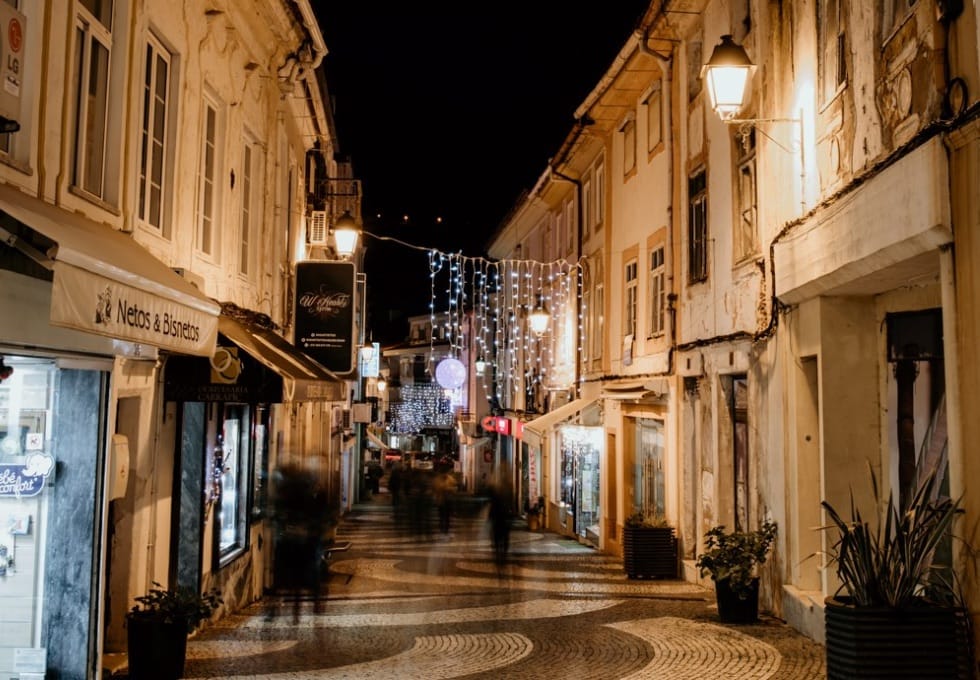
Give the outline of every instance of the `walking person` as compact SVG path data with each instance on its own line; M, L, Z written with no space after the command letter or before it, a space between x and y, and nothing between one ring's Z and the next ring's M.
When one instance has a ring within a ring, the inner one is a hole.
M433 482L433 496L438 512L440 532L445 535L449 535L451 520L452 508L457 487L456 480L450 469L444 466L437 475Z
M495 562L499 568L506 562L508 553L512 518L512 496L509 485L505 482L499 481L490 487L489 516Z

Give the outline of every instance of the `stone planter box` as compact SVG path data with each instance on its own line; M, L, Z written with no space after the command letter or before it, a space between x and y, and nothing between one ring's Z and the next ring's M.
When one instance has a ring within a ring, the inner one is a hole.
M925 605L900 610L876 607L855 607L843 597L825 599L825 614L827 674L829 680L860 678L914 678L918 680L948 678L972 678L970 647L968 638L967 615L961 608Z
M623 544L624 568L628 578L676 578L678 561L677 548L677 541L672 527L636 527L626 526L623 530Z

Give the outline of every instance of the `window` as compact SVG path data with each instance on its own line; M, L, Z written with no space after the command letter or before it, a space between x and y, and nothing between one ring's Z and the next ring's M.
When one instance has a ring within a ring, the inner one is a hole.
M246 139L243 149L241 187L241 234L239 258L239 273L246 276L250 273L251 250L253 239L253 191L252 187L254 174L253 159L255 155L253 151L254 145L250 140Z
M249 459L250 447L250 407L243 404L225 404L224 409L221 446L221 460L215 462L220 486L220 502L218 516L218 550L221 563L225 563L244 549L247 544L247 494L250 487L248 476L251 467Z
M824 104L834 98L839 88L846 82L847 75L845 55L845 26L841 0L820 0L817 4L819 39L818 43L822 46L819 55L819 70L822 100Z
M215 231L217 203L217 144L218 110L217 105L209 99L205 99L204 103L198 185L197 248L207 255L214 255L216 235Z
M598 359L602 357L604 337L604 292L603 273L600 263L596 268L596 275L594 281L594 288L592 314L592 331L590 340L592 343L592 350L591 355L593 359Z
M583 325L582 331L583 335L580 341L581 345L580 349L583 361L589 361L593 332L592 277L589 270L585 269L581 282L582 298L582 304L581 317Z
M81 2L75 20L75 48L73 81L75 85L74 100L76 111L74 138L75 143L72 174L73 185L98 198L104 198L106 165L109 98L109 69L112 44L111 28L112 0L86 0Z
M593 218L594 214L593 209L592 193L593 191L591 175L588 175L582 183L582 203L583 231L586 236L591 234L593 226Z
M689 180L688 192L689 196L688 266L688 283L694 283L705 281L708 275L707 248L707 209L706 172L702 169L692 176Z
M605 207L605 199L604 188L605 184L604 173L604 165L601 160L595 167L594 176L594 225L597 232L601 228L603 223Z
M168 142L168 113L170 89L171 55L152 37L147 44L144 78L143 113L141 137L138 216L141 221L159 232L162 236L169 238L170 230L165 218L165 213Z
M563 219L565 226L567 241L567 253L575 253L576 237L575 210L575 204L573 200L566 200L564 206L564 215Z
M636 159L635 120L631 118L625 122L621 128L623 143L623 169L624 175L630 173L636 168Z
M659 81L650 94L645 102L647 115L647 148L648 152L652 152L662 143L662 99L661 84Z
M649 283L649 298L650 304L648 338L664 333L665 328L665 305L666 301L665 280L665 248L661 246L654 249L650 254Z
M736 193L738 214L735 223L736 232L734 236L735 256L737 262L757 253L758 249L757 236L757 198L756 175L755 130L750 128L746 133L736 135L736 156L738 160L736 175L737 186Z
M884 0L882 10L882 36L886 39L893 33L904 19L908 16L910 7L914 5L917 0Z
M625 272L625 295L624 324L624 335L631 335L635 337L636 332L637 312L637 303L638 287L637 272L638 268L636 258L626 263Z
M665 517L665 480L664 469L665 447L664 422L659 420L641 418L636 420L636 456L633 479L635 492L633 500L633 512L642 512L644 517Z

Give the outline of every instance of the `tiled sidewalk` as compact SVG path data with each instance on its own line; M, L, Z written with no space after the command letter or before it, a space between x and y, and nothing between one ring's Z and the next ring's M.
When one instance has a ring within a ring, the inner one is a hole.
M450 535L414 536L398 530L383 497L359 508L341 523L338 539L351 541L350 551L340 554L331 566L328 597L316 614L310 602L302 602L296 619L291 605L277 607L271 618L269 600L217 622L189 641L186 678L262 678L481 679L557 677L564 680L630 678L824 678L824 649L776 620L764 617L755 625L731 626L718 624L712 591L681 581L635 581L625 578L621 561L554 534L513 530L509 561L497 568L484 522L478 518L455 522Z

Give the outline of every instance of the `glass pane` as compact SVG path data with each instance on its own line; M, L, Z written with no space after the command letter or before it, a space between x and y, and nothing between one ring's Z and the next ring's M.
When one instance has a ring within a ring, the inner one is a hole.
M112 18L113 0L80 0L81 4L106 28L111 30L112 26Z
M83 189L97 196L102 196L106 137L106 126L109 56L108 50L93 37L90 43L91 55L86 92L83 151L84 155Z

